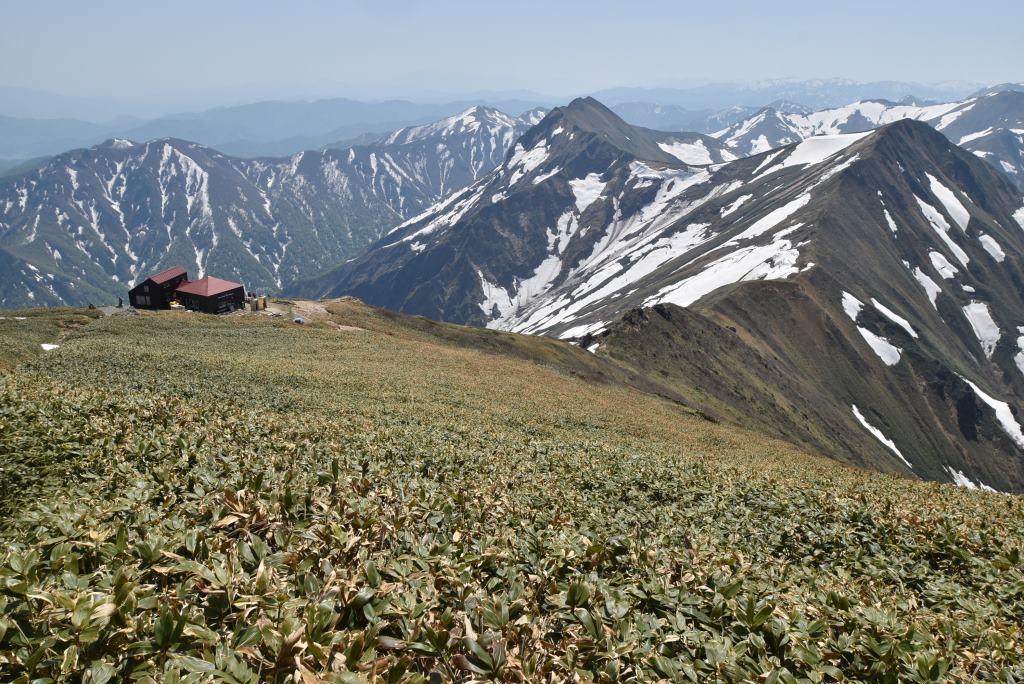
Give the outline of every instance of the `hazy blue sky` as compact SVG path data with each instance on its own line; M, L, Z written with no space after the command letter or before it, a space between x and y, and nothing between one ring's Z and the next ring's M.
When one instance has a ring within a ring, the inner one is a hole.
M785 77L846 77L858 80L972 81L995 82L1024 79L1024 0L965 1L863 0L842 3L819 0L685 2L626 0L562 1L367 0L331 2L265 0L81 1L11 0L0 4L0 85L30 87L66 93L143 98L219 98L226 101L253 96L336 95L374 96L412 94L417 91L532 90L561 96L617 85L668 86L692 79L745 80Z

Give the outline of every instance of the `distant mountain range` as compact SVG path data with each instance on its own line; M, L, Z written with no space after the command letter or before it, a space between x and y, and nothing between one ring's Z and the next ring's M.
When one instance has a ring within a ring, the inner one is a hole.
M700 110L688 109L678 105L665 105L648 102L623 102L609 107L619 116L631 124L664 131L683 131L705 133L715 132L747 119L766 107L733 106L717 110ZM813 110L799 104L786 101L776 101L769 104L767 108L786 113L808 113Z
M724 164L694 166L671 155L657 133L630 125L593 99L581 99L551 113L521 137L498 168L424 214L401 224L365 253L323 276L294 283L286 289L304 296L353 295L385 307L436 319L567 338L678 388L717 417L781 436L851 463L974 487L1024 491L1024 433L1011 405L1024 405L1024 298L1019 276L1024 262L1024 198L1007 177L923 123L903 117L874 131L819 136ZM967 117L953 106L943 116Z
M1002 91L989 91L963 101L931 105L899 104L883 100L868 100L841 107L813 112L784 111L771 107L762 109L751 116L711 134L736 154L743 156L760 153L813 136L866 131L900 119L913 119L929 123L952 141L991 163L1020 188L1024 190L1024 90L1011 89Z
M142 141L165 138L178 138L213 148L224 154L245 157L282 156L368 137L376 137L403 127L429 123L482 104L518 115L539 106L537 102L515 101L455 101L437 104L423 104L404 101L364 102L341 98L308 102L272 101L164 116L153 120L121 119L106 123L96 123L69 118L51 119L0 116L0 159L22 160L59 153L74 148L96 145L107 139L120 138Z
M962 99L983 88L983 84L967 82L927 83L892 81L858 82L847 78L805 80L795 79L780 79L746 83L725 83L717 82L677 88L614 88L592 92L592 96L610 106L628 102L650 102L662 105L677 105L693 110L720 110L735 106L761 108L767 103L781 101L795 102L811 109L821 109L835 107L859 100L878 98L896 101L911 97L934 101L949 101Z
M541 109L516 118L488 108L474 107L428 126L405 128L372 143L347 148L305 152L284 158L240 159L192 142L169 138L141 143L120 139L58 155L31 171L0 179L0 307L114 301L136 278L176 263L187 267L192 274L211 273L240 280L255 290L277 290L282 283L352 258L397 223L415 215L482 176L500 163L515 140L544 115Z
M243 157L280 156L350 141L355 142L368 134L377 136L401 127L426 123L458 113L477 103L514 114L564 101L528 92L455 94L436 94L424 102L390 100L369 102L343 98L305 100L273 100L144 118L137 116L114 117L109 113L128 106L125 101L105 101L101 98L73 98L20 88L0 88L0 160L21 161L97 144L111 138L146 140L173 137L216 148L221 153ZM721 129L769 105L786 112L786 102L812 110L839 106L860 100L878 97L898 102L908 97L941 102L963 99L983 86L970 83L929 84L898 82L861 83L842 79L780 80L748 84L714 83L678 88L615 88L592 93L630 123L663 130L708 133ZM1017 87L1009 84L997 88Z

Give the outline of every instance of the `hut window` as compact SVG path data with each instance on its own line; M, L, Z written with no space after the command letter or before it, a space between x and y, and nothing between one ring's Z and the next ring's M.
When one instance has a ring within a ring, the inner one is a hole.
M149 297L145 295L139 295L135 298L137 299L137 304L143 306L147 306L150 304Z

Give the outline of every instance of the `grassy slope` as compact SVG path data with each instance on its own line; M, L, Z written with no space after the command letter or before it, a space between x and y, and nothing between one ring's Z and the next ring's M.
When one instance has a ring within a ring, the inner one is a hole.
M37 356L42 352L42 344L59 343L65 334L86 324L101 314L95 310L63 309L56 308L11 311L0 309L0 372L9 371L19 364Z
M102 319L66 336L61 347L0 379L0 470L7 548L1 564L0 677L58 677L63 673L118 679L401 681L437 673L441 680L568 681L879 679L910 681L1020 677L1024 590L1020 559L1024 516L1023 500L856 471L805 455L787 445L706 421L684 406L598 378L618 373L566 345L383 315L343 301L325 319L304 327L264 318L166 314Z

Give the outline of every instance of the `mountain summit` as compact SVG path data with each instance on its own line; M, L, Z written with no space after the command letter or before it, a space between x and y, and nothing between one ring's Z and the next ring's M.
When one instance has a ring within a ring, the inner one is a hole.
M549 113L517 141L502 164L490 174L429 211L395 228L366 254L315 280L295 283L288 289L305 294L351 293L387 307L437 318L484 325L492 321L495 310L508 315L561 280L565 274L562 266L591 250L601 234L588 226L604 226L612 219L611 206L599 198L614 191L622 194L639 182L633 172L642 168L663 179L690 177L699 172L660 148L648 131L629 126L597 101L584 97ZM650 183L642 181L650 192L657 192ZM489 302L484 292L498 298Z

